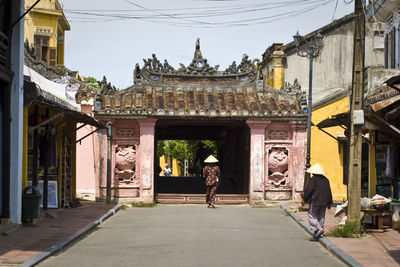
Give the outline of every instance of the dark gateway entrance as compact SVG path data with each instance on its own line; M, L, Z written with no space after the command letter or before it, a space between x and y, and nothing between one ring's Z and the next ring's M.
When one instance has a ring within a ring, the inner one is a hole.
M197 147L197 140L209 147L217 154L222 171L222 181L217 193L217 202L230 203L259 203L265 200L298 199L303 188L306 130L306 116L301 105L304 95L298 86L283 88L279 90L266 86L259 59L251 60L244 54L239 65L234 62L224 70L219 70L219 65L211 66L201 53L199 40L197 40L193 59L187 67L180 63L180 69L174 69L165 59L163 64L154 53L151 58L145 59L142 69L137 63L134 70L133 85L123 90L117 90L104 79L99 89L87 88L80 89L77 95L77 103L86 103L96 118L109 127L108 135L99 134L95 162L100 162L96 175L98 183L96 197L105 198L107 188L113 199L120 201L149 202L160 201L161 195L175 203L204 203L205 197L204 181L201 177L201 166L196 166L198 175L187 177L159 177L159 157L162 151L157 155L158 140L189 140L185 142L172 142L184 146L189 143ZM184 154L186 176L188 157Z
M206 139L216 141L217 145L217 152L219 163L222 173L221 183L218 189L218 194L248 194L250 165L249 160L250 137L248 127L244 120L220 122L222 121L192 121L188 120L184 121L160 120L156 123L155 138L155 143L159 140L202 140ZM155 170L155 193L190 194L204 194L206 190L203 177L201 175L201 170L194 171L197 172L189 177L182 176L174 177L159 176L156 167ZM197 156L201 161L207 156L207 152L199 150ZM155 161L155 166L159 165L157 155Z

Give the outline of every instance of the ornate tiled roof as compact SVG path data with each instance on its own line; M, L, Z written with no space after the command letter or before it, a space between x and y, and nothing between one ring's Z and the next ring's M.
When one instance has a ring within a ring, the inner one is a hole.
M261 74L258 69L258 60L249 60L248 56L244 55L239 66L234 61L225 71L219 71L217 66L212 67L201 54L199 40L197 40L193 61L187 66L181 64L179 69L173 68L166 60L162 64L154 53L150 59L144 59L144 65L141 69L137 63L134 73L134 85L122 90L117 90L103 78L100 90L94 91L84 87L78 91L77 98L78 103L89 103L94 101L94 112L99 115L125 116L130 115L152 117L169 117L174 116L199 117L302 117L306 116L302 109L300 102L304 95L298 90L278 90L264 85Z

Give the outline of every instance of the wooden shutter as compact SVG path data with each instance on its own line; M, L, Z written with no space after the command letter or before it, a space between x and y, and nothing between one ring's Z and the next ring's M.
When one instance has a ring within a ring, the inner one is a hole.
M47 36L42 36L41 39L42 40L42 44L40 45L47 47L49 46L49 37Z
M42 60L42 54L41 41L41 37L39 36L34 36L34 47L35 59L38 60Z
M50 66L55 66L57 63L57 49L55 48L50 48L50 52L49 63Z

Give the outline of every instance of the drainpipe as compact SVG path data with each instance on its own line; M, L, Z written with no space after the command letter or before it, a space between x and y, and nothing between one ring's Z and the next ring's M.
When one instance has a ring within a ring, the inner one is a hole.
M106 187L107 185L106 194L106 202L107 204L111 204L111 162L112 156L111 158L112 142L112 125L110 121L108 124L107 122L107 176Z

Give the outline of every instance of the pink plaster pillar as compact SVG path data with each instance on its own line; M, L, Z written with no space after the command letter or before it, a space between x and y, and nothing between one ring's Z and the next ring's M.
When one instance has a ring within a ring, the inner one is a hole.
M249 192L250 204L264 201L264 181L265 177L264 170L265 169L264 162L265 133L265 130L270 121L246 121L250 129L250 175Z
M303 191L305 171L306 153L306 121L292 121L290 123L293 130L293 160L292 164L293 172L293 179L294 183L293 192L293 199L299 201L301 200L300 196Z
M156 119L138 119L140 130L140 138L139 143L140 143L138 155L139 161L139 173L141 182L140 195L141 201L148 203L153 202L154 198L154 143L155 127Z
M95 156L95 151L97 147L96 142L96 134L92 134L76 144L76 184L77 196L85 199L94 200L96 195L96 188L95 169L96 165ZM77 131L77 140L87 135L94 131L96 127L89 125L87 125ZM92 109L92 105L81 105L81 110L89 116L93 116ZM82 124L78 124L77 127L78 127Z

